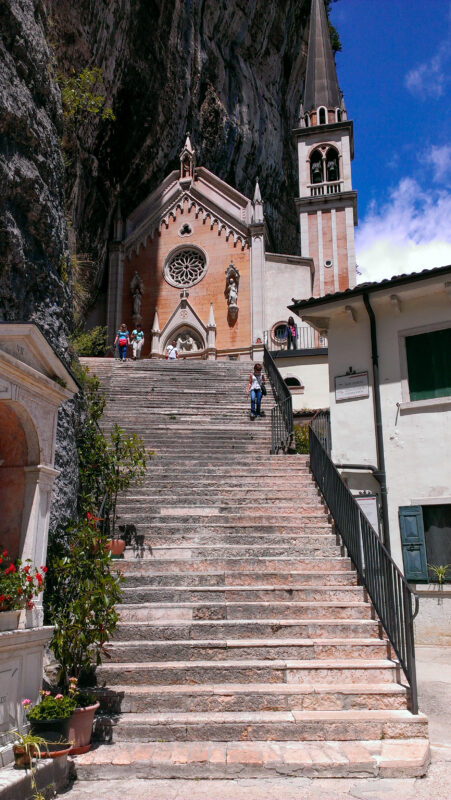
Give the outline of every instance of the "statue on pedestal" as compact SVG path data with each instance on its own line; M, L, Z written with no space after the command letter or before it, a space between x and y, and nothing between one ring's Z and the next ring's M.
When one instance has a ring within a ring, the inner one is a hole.
M239 287L240 274L232 261L226 271L226 280L225 295L227 299L228 307L228 320L230 325L233 325L237 319L239 308L237 304Z
M141 312L142 304L142 296L144 287L143 282L136 270L130 283L130 287L132 298L133 318L135 325L142 320Z

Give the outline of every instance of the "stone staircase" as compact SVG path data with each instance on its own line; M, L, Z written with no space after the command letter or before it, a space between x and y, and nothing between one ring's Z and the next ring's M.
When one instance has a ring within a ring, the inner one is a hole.
M344 556L310 474L307 456L270 456L270 391L264 402L267 417L250 422L244 390L251 367L249 363L192 361L119 363L111 360L83 359L103 382L109 398L103 423L107 428L116 422L140 435L155 453L143 485L132 488L120 499L120 523L136 526L136 541L119 563L126 581L118 626L108 659L96 671L103 714L97 719L96 736L106 743L75 759L78 780L141 778L212 778L298 776L424 775L429 757L426 717L411 714L405 680L349 559Z

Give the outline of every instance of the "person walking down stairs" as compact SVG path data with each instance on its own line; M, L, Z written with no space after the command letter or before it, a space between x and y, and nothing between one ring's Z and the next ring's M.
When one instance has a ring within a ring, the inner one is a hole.
M248 385L246 389L246 394L250 393L251 401L250 419L253 420L257 417L261 417L261 405L262 395L266 395L265 377L262 371L262 366L259 362L254 365L254 372L250 374Z

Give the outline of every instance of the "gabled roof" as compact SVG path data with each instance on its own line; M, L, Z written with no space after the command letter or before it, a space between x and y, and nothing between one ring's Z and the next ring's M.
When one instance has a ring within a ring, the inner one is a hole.
M404 274L377 282L367 282L358 284L352 289L327 294L320 297L312 297L308 299L298 300L292 297L293 303L287 308L298 313L306 309L312 309L327 304L343 300L349 300L367 293L371 293L383 290L387 290L411 283L415 283L436 277L451 275L451 265L446 265L441 267L429 269L425 269L418 273Z
M141 245L145 246L148 236L152 236L163 224L168 225L171 218L175 220L178 210L190 210L194 207L196 215L201 215L205 221L209 217L211 226L217 222L220 231L224 230L226 236L233 235L235 241L240 240L243 247L247 241L249 234L248 226L252 217L252 203L249 199L202 166L195 169L194 180L180 179L179 172L175 171L170 174L151 195L146 198L128 217L126 227L126 237L124 243L127 256L133 248L137 251Z
M321 106L328 108L341 108L341 94L338 83L335 62L330 39L329 25L324 0L312 0L310 19L310 24L307 63L303 104L305 114Z

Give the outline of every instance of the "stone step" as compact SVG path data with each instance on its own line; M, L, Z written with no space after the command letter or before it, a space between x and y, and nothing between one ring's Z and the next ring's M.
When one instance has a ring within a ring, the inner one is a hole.
M142 603L137 605L122 603L120 607L120 618L122 622L130 621L139 622L164 619L168 621L183 620L187 621L206 619L239 619L266 618L281 619L285 618L296 619L367 619L371 618L372 609L370 603L358 602L295 602L272 601L268 602L243 602L239 603L203 602L193 603Z
M148 526L143 526L142 530L146 531L146 538L143 546L148 548L153 561L160 563L172 559L189 560L194 568L198 562L210 559L216 563L222 553L226 560L248 558L252 560L257 560L261 558L270 558L307 557L315 554L319 557L333 556L338 549L333 540L313 546L307 542L303 545L299 544L267 544L246 545L242 544L228 545L226 541L226 533L219 544L209 546L193 544L189 546L181 544L172 546L166 545L153 545L158 533L167 534L167 531L159 531L156 525L153 529ZM129 551L125 552L125 558L129 557ZM140 526L137 526L138 532L140 532ZM275 535L274 540L278 541Z
M426 773L430 759L429 741L425 738L401 739L386 738L367 741L324 741L319 746L317 741L255 742L240 741L230 742L179 742L119 743L91 751L74 759L78 781L108 781L108 800L124 800L129 797L130 779L162 779L237 778L278 778L285 776L324 777L351 776L355 778L382 777L419 777ZM87 794L83 792L72 800L86 800ZM120 785L119 789L113 787L118 778ZM152 797L159 796L154 783L155 791Z
M123 588L123 603L178 602L203 602L207 601L239 603L245 601L286 601L330 602L335 601L341 603L364 600L364 590L362 586L329 587L269 586L250 586L186 587L179 587L163 586L152 588L139 586Z
M271 557L249 558L236 557L232 558L217 558L193 560L189 558L175 556L173 552L171 559L157 559L149 557L132 558L132 552L129 560L116 561L117 570L139 575L144 572L149 575L156 573L160 574L183 573L211 573L219 571L236 575L240 574L251 575L256 573L260 576L268 573L281 575L285 581L287 575L304 571L310 574L322 575L329 573L335 573L337 569L341 571L349 571L350 575L355 576L350 559L338 556L334 557L320 558L307 557L303 558Z
M109 714L155 712L178 712L242 711L245 707L248 711L334 710L385 709L406 709L408 695L406 688L395 683L385 683L372 685L343 683L332 686L325 685L265 684L226 684L187 686L138 686L119 685L112 689L93 689L101 705L101 710Z
M151 485L147 487L139 486L134 486L122 495L119 502L121 507L130 503L138 501L148 503L150 509L153 504L160 504L178 506L183 504L195 506L212 505L221 505L239 508L256 504L260 507L284 507L285 505L299 507L293 494L293 490L278 490L275 498L273 486L255 488L233 487L219 487L215 484L201 488L191 487L186 488L180 484L176 491L170 493L165 484L158 487ZM314 487L303 488L302 506L308 506L321 503L318 492Z
M380 639L381 633L379 622L371 619L361 620L332 620L328 619L312 620L287 619L259 619L178 621L172 622L156 620L141 622L119 622L114 634L114 641L144 640L150 642L156 640L184 640L195 641L205 639L231 639L270 638L276 641L281 638L322 639L339 638L360 639Z
M222 661L225 665L228 661L245 660L301 659L348 658L382 659L387 657L387 642L376 639L302 639L298 638L292 639L215 639L208 640L175 640L168 642L164 640L142 641L111 641L107 648L109 663L129 663L179 661Z
M427 719L423 714L413 715L407 710L383 710L305 711L296 709L291 711L196 712L140 713L121 714L117 717L97 717L94 732L94 739L108 741L216 741L220 742L233 740L264 741L272 737L278 741L319 741L330 740L341 741L389 739L423 738L427 736Z
M349 659L267 660L239 660L223 662L205 661L198 661L122 663L117 664L105 663L98 667L96 671L98 684L112 686L125 684L139 686L144 684L158 685L224 683L248 683L317 684L334 685L338 682L343 683L394 683L397 672L397 663L387 659L381 660L360 658L353 660Z
M321 590L330 586L357 586L357 580L356 573L348 570L329 572L322 575L317 572L310 573L306 572L275 573L269 572L264 573L264 580L259 573L242 573L238 572L224 573L183 573L179 574L155 573L146 574L141 572L137 573L125 571L129 567L127 562L121 571L125 581L125 588L151 586L193 587L210 586L224 587L235 586L259 586L264 584L268 586L295 587L317 587Z
M310 506L301 505L297 508L271 508L265 511L251 507L240 509L238 513L230 513L231 509L227 507L215 506L192 507L182 506L176 507L160 506L157 513L152 514L150 507L145 504L139 506L135 503L130 505L120 505L120 511L122 516L135 510L134 515L137 523L144 520L150 525L169 526L179 525L183 527L194 525L223 526L239 526L246 529L281 525L287 526L311 527L313 532L329 527L324 507L318 504Z

